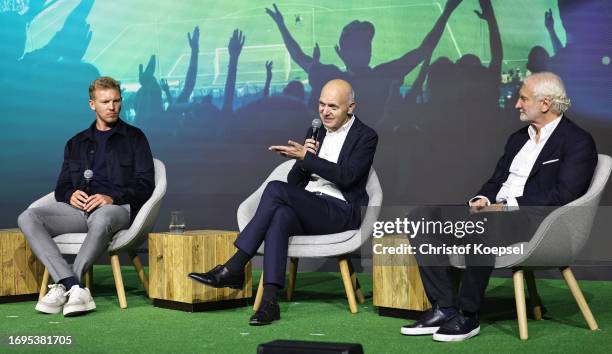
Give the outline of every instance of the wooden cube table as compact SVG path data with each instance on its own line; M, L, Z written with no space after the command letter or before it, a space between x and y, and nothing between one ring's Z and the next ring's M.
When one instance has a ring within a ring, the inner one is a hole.
M154 306L174 309L191 312L245 306L252 293L251 262L245 268L245 284L241 290L226 288L217 289L197 282L186 276L191 272L206 272L218 264L223 264L237 251L233 243L239 233L234 231L206 230L194 230L181 233L149 233L149 294L153 301Z
M372 242L373 248L373 304L378 307L380 315L406 318L407 317L415 318L422 312L432 307L427 299L414 255L406 254L375 254L377 250L382 252L382 247L391 247L397 249L410 243L405 235L388 235L381 238L373 238Z
M0 303L36 300L39 292L44 271L44 267L32 252L30 247L22 233L17 229L7 229L5 230L0 230Z

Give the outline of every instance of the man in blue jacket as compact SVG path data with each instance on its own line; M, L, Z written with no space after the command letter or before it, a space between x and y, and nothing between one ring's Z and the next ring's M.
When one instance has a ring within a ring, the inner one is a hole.
M36 305L36 310L45 313L58 313L63 310L65 317L91 311L96 307L89 290L81 285L81 276L107 248L112 236L118 231L129 227L130 221L154 190L154 169L152 156L147 139L141 130L125 123L119 117L122 100L119 83L110 77L100 77L92 82L89 89L90 107L95 113L96 119L89 128L77 134L66 143L61 171L55 190L56 203L46 206L27 209L18 218L19 226L31 246L32 250L45 266L56 283L49 286L50 290ZM52 238L64 233L88 233L78 253L72 266L67 263Z
M277 291L284 287L285 272L289 237L293 235L306 235L329 234L360 228L361 220L361 208L369 203L365 188L378 141L377 134L353 115L355 104L354 95L351 85L343 80L336 79L327 83L322 90L319 101L319 114L325 129L320 129L319 144L313 139L306 139L304 145L289 140L288 146L273 146L269 149L296 161L287 178L288 182L272 181L267 184L254 217L244 229L234 244L239 249L224 265L220 265L205 273L189 273L192 279L214 287L242 288L244 283L244 266L255 254L260 245L265 241L264 270L264 291L261 307L250 319L250 325L265 325L281 318L277 298Z
M557 75L548 71L527 76L520 90L516 107L520 112L520 120L530 124L511 135L492 176L468 203L472 214L486 213L488 232L479 241L496 246L505 246L530 240L543 218L555 207L564 205L582 196L588 190L597 162L597 152L592 136L563 115L570 103L563 84ZM462 275L459 293L455 294L449 269L441 263L431 260L438 257L417 255L420 272L428 298L433 306L416 323L402 327L401 333L405 335L433 334L433 339L439 341L460 341L477 335L480 330L478 314L493 266L494 257L480 257L472 267L469 263Z

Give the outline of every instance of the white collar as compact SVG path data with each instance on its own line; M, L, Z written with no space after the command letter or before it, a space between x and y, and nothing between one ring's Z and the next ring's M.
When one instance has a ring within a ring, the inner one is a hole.
M540 135L539 142L541 142L547 140L554 131L563 116L564 115L560 115L559 117L540 128ZM534 127L531 124L528 128L528 133L531 140L535 139L536 132Z
M355 119L355 117L353 114L350 119L348 121L335 131L330 131L326 126L326 133L327 135L332 134L337 134L348 131L351 127Z

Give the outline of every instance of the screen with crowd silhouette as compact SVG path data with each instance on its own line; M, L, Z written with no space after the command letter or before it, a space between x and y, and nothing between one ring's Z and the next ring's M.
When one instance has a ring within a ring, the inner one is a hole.
M510 133L522 126L515 106L517 91L526 74L550 70L562 76L573 105L566 115L594 134L599 153L611 154L612 102L612 21L609 1L531 0L469 0L427 1L419 0L289 1L235 0L230 2L202 0L149 1L89 0L1 0L0 5L0 103L2 126L0 132L2 172L0 227L15 227L17 215L32 201L54 189L63 156L63 146L68 138L89 126L95 117L88 106L88 85L99 75L112 76L121 82L123 93L122 119L146 132L154 155L167 164L169 190L156 227L166 229L170 210L184 210L189 228L236 228L236 208L284 159L266 148L292 140L303 141L317 110L320 90L329 79L342 78L353 84L357 102L356 115L380 134L374 166L382 182L385 205L405 205L464 202L490 175Z

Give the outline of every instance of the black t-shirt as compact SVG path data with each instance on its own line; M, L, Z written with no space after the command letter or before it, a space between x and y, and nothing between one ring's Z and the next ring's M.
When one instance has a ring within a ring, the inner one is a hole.
M94 174L91 183L91 189L90 194L102 194L112 196L114 188L108 177L108 167L106 161L106 146L108 139L113 133L114 127L113 129L106 131L95 130L95 138L96 146L90 169L92 170Z

